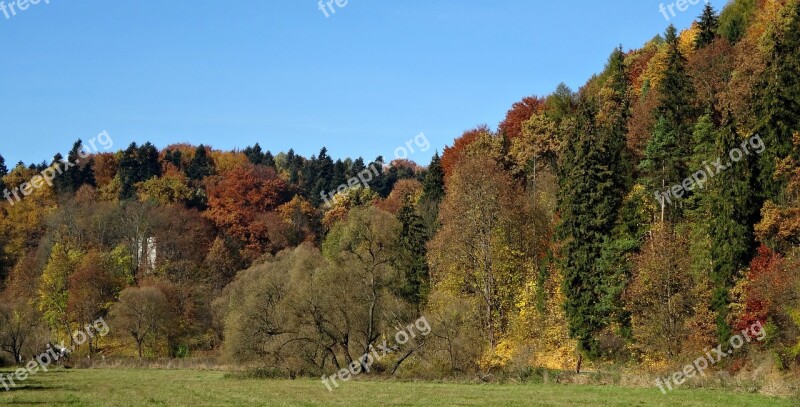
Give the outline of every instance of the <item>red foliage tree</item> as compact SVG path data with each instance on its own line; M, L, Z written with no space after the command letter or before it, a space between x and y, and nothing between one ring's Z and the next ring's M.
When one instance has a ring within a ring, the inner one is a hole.
M789 274L785 272L783 265L784 261L782 256L763 244L758 250L757 255L752 261L743 285L743 310L736 325L737 329L745 329L757 322L765 323L770 315L780 312L783 302L792 289Z
M447 146L445 147L441 158L441 162L445 178L446 181L453 172L456 165L463 156L468 146L475 142L480 136L491 132L487 125L482 125L473 129L465 131L462 136L454 140L454 143L452 147Z
M532 96L524 98L520 101L513 104L511 109L507 113L505 119L500 123L498 128L501 134L505 134L510 139L521 136L523 123L531 118L533 114L543 112L545 104L545 99Z

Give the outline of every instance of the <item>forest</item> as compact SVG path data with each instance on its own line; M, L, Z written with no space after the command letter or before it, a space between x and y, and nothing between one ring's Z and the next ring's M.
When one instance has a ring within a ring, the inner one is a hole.
M74 349L83 361L212 358L222 364L259 368L284 377L331 375L396 337L395 333L424 317L431 334L415 336L372 365L370 373L424 379L455 377L519 377L534 369L577 370L620 366L640 372L662 372L686 365L720 344L730 351L730 339L757 323L764 327L764 340L749 342L714 368L731 372L754 371L765 362L778 374L796 375L800 361L800 0L733 0L721 11L709 4L690 28L680 32L672 26L637 49L612 49L604 69L575 91L562 83L550 95L534 95L515 102L496 129L485 124L469 129L423 164L404 159L333 158L325 148L308 158L290 151L274 153L258 144L236 151L222 151L207 145L175 144L160 149L148 142L84 156L80 139L67 154L41 163L7 163L0 156L0 190L26 190L25 183L63 160L70 162L48 185L0 202L0 365L23 363L52 343L74 343L72 334L102 317L110 332ZM351 183L365 170L373 174L367 182Z

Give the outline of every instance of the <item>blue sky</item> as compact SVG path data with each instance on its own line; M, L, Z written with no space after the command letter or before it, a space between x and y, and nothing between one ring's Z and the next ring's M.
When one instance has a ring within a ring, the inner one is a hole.
M393 155L394 149L424 131L433 148L409 157L426 165L435 149L441 150L464 130L483 123L495 128L513 102L525 96L549 94L562 80L575 90L602 67L615 45L636 49L670 24L659 11L660 0L570 1L511 0L353 0L326 19L316 0L163 1L43 0L7 20L0 12L0 107L0 152L8 163L48 161L55 152L66 152L77 138L88 139L106 129L119 150L132 142L151 141L159 147L178 142L205 143L219 149L243 148L257 142L276 153L291 148L308 157L326 145L333 157ZM687 27L702 10L702 1L670 20L680 29Z

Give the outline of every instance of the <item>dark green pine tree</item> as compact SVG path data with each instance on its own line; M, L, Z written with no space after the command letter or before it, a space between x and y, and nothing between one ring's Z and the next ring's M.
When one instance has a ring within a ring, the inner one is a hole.
M611 171L615 163L609 162L610 150L614 144L606 132L600 131L596 123L597 109L594 102L583 99L579 103L576 132L572 137L573 141L566 149L563 166L560 176L559 206L561 221L558 227L558 236L563 241L562 252L566 300L565 307L571 336L577 340L580 350L591 358L600 354L596 335L603 329L606 318L602 302L606 281L599 264L606 238L610 235L619 211L622 195L615 184L618 176Z
M139 169L138 152L139 150L137 144L133 141L129 146L122 154L117 166L117 174L120 178L121 183L120 194L120 199L129 199L133 197L135 193L135 189L134 185L139 181Z
M698 120L693 131L692 142L692 155L689 161L689 167L697 171L705 168L712 161L716 158L716 145L717 127L710 112L701 116ZM700 187L695 187L692 191L691 195L685 200L685 206L691 214L694 223L705 223L708 219L709 212L710 208L707 202L708 198L707 183Z
M758 88L760 92L757 108L760 119L757 131L767 149L760 155L758 176L763 192L762 200L780 201L784 185L783 181L774 179L775 166L777 161L788 156L792 149L793 133L800 130L800 70L800 1L795 0L784 8L779 18L779 22L771 35L771 47L765 72Z
M344 162L340 158L334 163L334 167L332 183L333 188L338 188L339 185L346 185L348 180L347 173L347 168Z
M712 43L717 38L718 24L718 15L709 2L706 5L698 23L699 32L695 40L695 49L701 49Z
M95 185L93 165L93 159L81 157L83 147L82 140L78 139L74 144L67 157L67 162L71 163L71 166L62 164L63 173L56 177L53 181L54 187L57 193L62 194L74 194L82 185Z
M304 164L302 171L302 177L303 189L306 193L306 198L316 205L322 204L322 194L329 194L335 190L339 185L333 186L334 170L334 162L328 154L327 150L324 146L320 151L319 157L313 156Z
M264 163L264 155L262 149L258 143L256 143L255 146L245 148L243 152L248 159L249 162L255 165L262 164Z
M713 263L711 269L711 281L714 287L712 295L712 306L715 312L718 335L720 339L726 341L731 335L731 329L727 322L730 300L729 293L743 269L747 266L755 250L753 226L757 220L759 208L755 204L755 186L753 172L754 161L753 156L744 154L738 163L732 160L739 156L731 152L740 148L741 140L733 124L727 124L718 132L715 150L716 157L722 157L726 169L717 171L709 183L709 195L710 215L708 231L711 238L710 256Z
M666 118L661 116L658 120L654 129L653 136L646 146L644 159L639 164L643 179L649 190L658 192L660 196L658 200L658 205L661 212L661 220L678 220L681 202L677 201L682 197L677 197L669 192L672 185L682 179L680 175L685 174L683 156L676 152L679 148L675 130L670 126Z
M692 104L694 96L694 89L691 79L686 71L686 60L679 48L677 32L674 26L670 25L666 32L667 62L663 80L658 84L659 104L655 110L656 120L653 136L646 147L645 158L639 165L642 175L651 191L665 192L673 185L682 181L688 174L688 160L692 153L691 144L695 114ZM681 218L683 212L681 199L686 196L676 197L671 195L658 197L662 220L677 221Z
M436 152L427 170L423 183L423 198L434 202L438 204L443 200L445 195L444 178L444 173L439 154Z
M365 170L366 166L363 157L358 157L352 164L349 168L347 172L347 178L349 179L353 177L357 177L359 173Z
M8 168L6 167L5 160L1 154L0 157L0 193L2 193L2 191L6 189L5 183L4 182L3 177L8 174Z
M629 92L631 85L625 63L625 55L621 47L612 52L605 70L607 77L605 87L610 91L604 93L603 105L606 110L603 115L607 120L597 127L602 140L606 140L605 151L605 159L612 177L613 187L619 196L625 196L633 183L628 157L624 153L626 149L626 138L628 131L628 122L631 114ZM601 259L597 266L602 277L604 286L600 314L607 318L605 324L610 325L616 322L616 326L622 327L623 335L627 335L630 319L625 309L622 295L627 285L630 273L627 259L629 254L639 248L635 238L625 233L626 219L621 219L622 213L618 212L616 222L618 231L608 236L603 243Z
M138 181L146 181L154 177L159 177L161 174L161 166L159 160L159 153L156 147L149 142L147 142L139 148L137 155L137 159L139 166L138 177Z
M274 169L276 168L276 165L273 154L269 151L265 151L262 161L262 164L268 167L270 167Z
M679 46L679 41L675 27L671 24L667 30L665 36L667 51L667 61L663 79L658 85L658 90L660 97L658 106L656 110L656 118L662 117L666 119L669 131L674 131L676 139L676 149L673 153L681 157L688 157L691 153L690 144L692 132L696 114L693 107L695 93L692 81L686 70L687 60L681 52Z
M186 172L188 179L195 181L199 181L209 176L214 174L215 170L213 160L208 155L205 146L201 144L196 148L194 156L187 167Z
M384 165L384 160L383 156L379 156L367 167L371 172L374 167L378 174L376 177L373 171L373 179L369 184L371 189L377 193L380 197L384 198L388 196L396 180L396 173L394 178L391 173L385 170Z
M633 183L630 177L630 166L624 154L626 150L626 140L628 132L628 123L631 116L630 88L631 84L625 62L625 55L621 46L612 52L605 71L609 74L607 85L611 92L605 102L605 106L612 106L611 116L612 120L601 128L608 140L608 158L614 177L615 187L624 192Z
M181 150L167 150L165 153L165 161L171 163L179 170L183 170L182 155Z
M424 305L430 290L430 281L427 260L427 250L426 246L429 239L429 235L421 217L416 213L413 203L407 199L398 213L397 217L402 226L399 238L400 252L396 260L396 267L404 277L398 290L400 296L416 306L418 313Z
M158 151L152 144L148 142L139 147L134 141L123 153L118 163L118 169L117 173L121 180L120 199L129 199L134 197L136 192L135 184L142 182L161 175L161 168Z

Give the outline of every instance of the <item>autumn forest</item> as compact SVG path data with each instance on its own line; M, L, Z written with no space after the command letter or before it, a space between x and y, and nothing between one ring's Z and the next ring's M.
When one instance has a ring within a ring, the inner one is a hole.
M160 149L145 140L81 158L85 140L77 140L72 150L43 163L7 163L0 156L0 190L29 191L0 201L0 365L22 364L51 344L71 345L74 331L103 317L110 333L75 348L75 363L89 365L111 361L212 360L217 364L252 369L273 377L321 377L362 362L361 356L387 342L395 350L370 366L372 375L434 380L457 377L520 378L536 369L605 371L613 369L656 374L680 369L718 345L730 354L713 369L730 373L761 371L794 378L800 366L800 0L733 0L721 11L708 5L689 30L668 29L636 49L611 49L604 69L576 90L560 84L551 94L526 97L510 107L504 122L469 129L423 163L386 157L332 158L326 148L309 157L256 144L241 150L223 151L208 145L173 144ZM52 178L52 186L30 189L23 184L64 160L77 163ZM397 343L395 334L424 316L431 332ZM766 335L733 350L728 340L758 323ZM349 182L375 169L368 182Z

